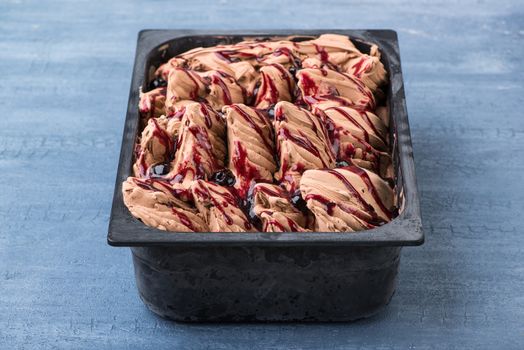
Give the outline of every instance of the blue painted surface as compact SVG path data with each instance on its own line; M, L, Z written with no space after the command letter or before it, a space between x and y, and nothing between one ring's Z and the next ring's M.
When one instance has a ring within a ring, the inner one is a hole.
M448 349L452 348L491 349L524 349L524 180L524 112L524 5L518 1L465 1L458 5L453 1L393 1L378 3L304 0L280 4L270 1L217 2L140 1L4 1L0 2L0 294L0 349L68 348L213 349ZM352 324L299 324L199 325L177 324L158 318L145 309L136 293L129 250L106 246L107 226L137 34L141 28L209 28L393 28L399 33L426 238L424 247L404 249L398 290L389 307L377 317Z

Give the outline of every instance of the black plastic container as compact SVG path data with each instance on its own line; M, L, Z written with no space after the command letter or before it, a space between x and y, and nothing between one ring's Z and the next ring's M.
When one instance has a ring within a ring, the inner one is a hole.
M422 244L424 239L422 230L411 143L400 62L397 34L390 30L340 30L230 31L221 33L185 30L146 30L139 33L137 50L108 235L109 245L131 247L138 290L143 301L154 312L165 317L182 321L349 321L372 315L387 304L395 291L401 247ZM133 150L139 127L138 103L140 86L147 86L156 68L170 57L195 47L237 42L249 37L300 36L317 36L323 33L337 33L347 35L362 52L369 52L370 43L378 45L390 79L387 95L391 118L392 151L396 174L395 180L400 210L399 216L387 224L377 228L356 233L171 233L149 227L133 217L124 205L122 195L122 183L132 172Z

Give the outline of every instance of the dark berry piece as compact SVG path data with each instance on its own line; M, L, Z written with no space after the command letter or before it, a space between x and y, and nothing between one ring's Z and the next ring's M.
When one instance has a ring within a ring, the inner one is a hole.
M247 216L252 225L258 229L261 230L262 226L262 222L260 218L255 214L254 209L254 197L252 191L249 191L248 195L246 199L242 201L242 207L244 208L244 212L247 213Z
M296 208L302 212L303 212L307 211L307 207L306 203L303 199L301 195L300 190L298 190L294 192L291 197L291 202Z
M169 164L165 163L166 164L159 164L152 166L151 171L152 175L157 176L161 176L165 175L170 172L170 168Z
M178 140L179 142L178 136L174 136L173 139L173 149L172 151L173 157L178 147Z
M293 93L294 98L296 101L296 102L300 101L300 103L306 105L304 101L303 102L303 97L302 90L298 87L300 86L296 85L294 90Z
M248 95L247 100L246 98L247 105L253 106L255 104L257 95L258 93L259 88L257 87L256 87L251 95Z
M246 99L245 97L246 103L246 105L251 106L253 106L255 101L255 99L254 95L249 95L251 94L246 93Z
M336 167L338 168L341 167L346 167L350 165L348 162L344 161L340 161L336 163Z
M161 87L165 87L167 86L167 82L162 78L161 77L157 77L157 78L153 80L150 84L150 88L151 90L154 89Z
M292 66L289 68L289 73L294 76L295 76L297 69L296 67Z
M335 126L331 119L327 118L326 117L325 128L326 126L326 131L331 134L335 131Z
M274 156L274 158L277 170L278 169L282 168L281 167L280 158L277 151L276 153L275 151ZM276 138L276 135L275 136ZM275 143L276 145L276 142Z
M236 180L231 170L227 169L222 169L213 173L210 179L212 181L219 185L224 186L232 186L235 184Z
M271 105L267 110L267 114L271 120L273 120L275 115L275 105Z
M253 226L260 230L262 227L262 222L260 218L256 215L253 209L251 209L250 211L249 209L248 215L249 219Z

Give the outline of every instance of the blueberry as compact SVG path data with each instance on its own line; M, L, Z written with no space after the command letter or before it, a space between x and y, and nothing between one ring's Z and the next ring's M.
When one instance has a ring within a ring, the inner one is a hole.
M271 105L267 110L267 113L270 119L273 120L274 118L275 109L275 105Z
M254 199L253 194L250 190L246 199L241 201L241 206L246 214L251 224L255 227L260 230L262 229L262 222L260 218L255 214L254 209Z
M299 210L303 212L304 212L307 210L307 206L301 195L300 190L297 190L292 194L291 199L291 203Z
M346 167L350 165L348 162L344 161L340 161L336 163L336 167L338 168L341 167Z
M257 86L253 91L253 93L247 97L246 101L247 105L253 106L255 104L257 95L258 93L259 88Z
M263 228L262 227L262 223L261 219L257 216L252 208L251 208L248 213L248 215L249 219L253 226L254 226L259 229Z
M167 86L167 82L162 78L161 77L157 77L157 78L153 80L150 84L150 88L151 90L154 89L161 87L165 87Z
M161 164L159 164L152 166L151 171L152 175L160 176L165 175L170 172L170 168L169 164L165 163Z
M227 169L222 169L213 173L210 179L212 181L219 185L224 186L232 186L235 184L236 180L231 170Z

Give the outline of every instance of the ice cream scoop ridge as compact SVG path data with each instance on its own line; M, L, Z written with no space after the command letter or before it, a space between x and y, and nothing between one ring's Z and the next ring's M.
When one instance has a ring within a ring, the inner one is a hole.
M302 172L307 169L332 168L335 166L335 158L329 141L327 132L323 124L317 116L304 109L292 104L288 102L279 102L275 108L275 118L274 122L277 144L277 150L280 162L280 168L275 175L275 179L285 183L285 186L289 192L293 192L297 188L299 179Z
M390 221L394 214L395 208L395 198L394 193L387 183L374 173L355 166L349 166L344 168L323 170L310 170L305 172L301 179L300 190L309 208L315 216L315 231L357 231L376 227Z
M237 198L231 190L225 187L201 180L192 182L191 191L193 195L194 201L198 209L203 216L211 231L216 232L245 232L254 231L254 228L238 204Z
M159 180L145 179L141 179L130 177L123 184L123 194L124 202L132 214L146 224L166 231L185 232L197 232L208 231L208 227L198 211L191 204L188 200L188 193L183 189L177 186Z
M147 176L150 172L150 167L156 164L165 162L173 158L178 124L175 118L169 118L162 116L158 118L150 118L141 135L139 146L137 149L136 160L133 169L135 176Z
M162 116L165 112L166 107L165 106L166 96L167 90L163 87L152 90L148 92L140 92L139 112L142 118L146 121L151 118L156 118Z
M233 173L236 178L235 187L242 198L245 198L250 186L253 181L259 181L272 182L273 178L273 174L276 170L276 165L274 157L274 138L273 129L270 121L266 115L255 109L241 104L234 104L229 106L225 106L223 110L226 116L227 126L227 135L229 154L229 168Z
M175 157L171 163L171 171L166 175L166 179L172 183L181 183L184 187L189 187L192 181L198 179L206 179L211 176L213 172L223 167L226 155L226 146L224 140L225 139L226 127L224 118L204 103L193 103L185 107L185 110L178 133L178 138Z
M307 216L293 205L289 194L284 189L277 185L264 183L257 183L253 189L253 213L259 217L263 223L262 230L266 232L303 232L310 231L306 228L308 224L308 220Z

